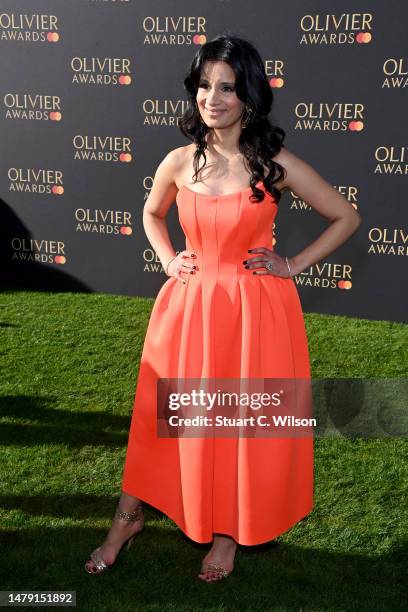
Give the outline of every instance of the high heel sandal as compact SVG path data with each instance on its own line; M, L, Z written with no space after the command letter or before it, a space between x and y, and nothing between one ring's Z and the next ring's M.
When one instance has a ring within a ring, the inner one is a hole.
M116 561L111 564L107 564L102 557L100 553L100 546L91 553L90 557L85 564L85 570L90 574L99 574L112 567L115 565ZM136 510L130 513L119 510L119 503L115 512L114 518L118 518L127 521L132 522L140 520L144 518L142 503L136 508ZM124 541L117 555L116 560L122 551L124 546L128 551L135 538L144 528L144 520L143 519L142 525L134 534ZM90 571L87 566L91 562L95 569Z

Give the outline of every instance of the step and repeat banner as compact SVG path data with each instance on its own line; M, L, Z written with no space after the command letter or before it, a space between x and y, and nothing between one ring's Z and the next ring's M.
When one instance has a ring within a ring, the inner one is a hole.
M0 0L1 137L0 176L1 219L0 262L2 287L98 292L154 297L167 277L144 232L141 215L158 164L171 149L188 144L177 125L187 101L182 80L198 47L221 33L245 37L258 48L275 98L271 120L286 131L285 146L311 165L360 212L363 222L348 242L322 261L295 277L304 311L406 322L407 201L408 146L406 121L408 68L406 37L408 5L400 1L348 1L337 3L295 0L258 0L254 4L243 0ZM273 233L277 253L292 257L314 240L329 223L294 193L286 192L280 202ZM166 219L175 251L186 248L174 203Z

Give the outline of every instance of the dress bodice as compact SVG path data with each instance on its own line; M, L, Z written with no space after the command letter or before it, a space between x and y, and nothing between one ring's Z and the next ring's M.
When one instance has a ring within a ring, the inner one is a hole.
M262 202L251 201L252 189L248 188L235 193L220 195L210 195L199 193L185 186L180 187L176 197L180 224L186 237L186 248L197 255L198 273L248 275L252 275L252 270L248 270L242 265L243 260L252 257L248 249L264 246L273 250L273 226L278 207L273 196L266 191L261 181L257 186L264 190L265 196Z

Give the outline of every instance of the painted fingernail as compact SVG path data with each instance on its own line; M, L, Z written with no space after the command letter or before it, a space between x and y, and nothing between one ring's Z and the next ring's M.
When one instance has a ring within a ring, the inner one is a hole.
M248 252L251 253L252 251L252 249L249 249Z
M249 269L249 266L247 265L244 266L246 267L244 268Z
M244 260L242 263L245 265L246 263L247 265L247 260Z

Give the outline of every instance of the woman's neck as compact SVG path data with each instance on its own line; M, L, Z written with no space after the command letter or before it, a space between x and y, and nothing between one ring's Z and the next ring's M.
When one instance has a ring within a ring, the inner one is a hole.
M212 129L207 136L207 147L209 152L215 156L218 155L230 158L237 156L243 156L239 149L239 134L237 135L235 130L219 130L219 131Z

